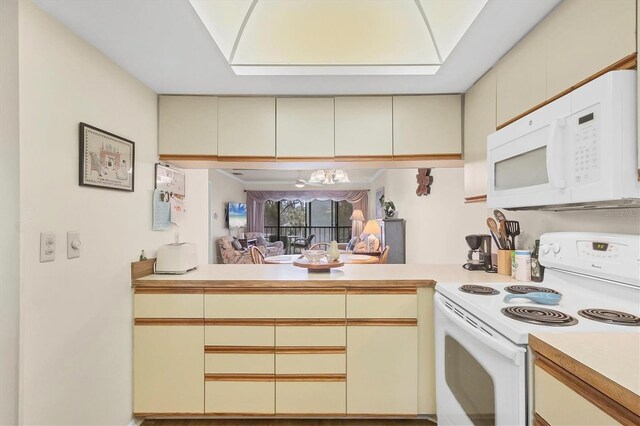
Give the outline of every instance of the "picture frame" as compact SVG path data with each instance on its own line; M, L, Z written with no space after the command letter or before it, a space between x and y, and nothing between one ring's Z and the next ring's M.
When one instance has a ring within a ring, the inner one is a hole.
M160 163L155 163L155 188L167 193L184 198L186 194L186 177L185 173L181 171Z
M130 192L134 192L135 168L135 142L82 122L79 125L79 185Z
M385 216L383 208L380 202L380 198L384 196L385 194L385 187L381 187L376 190L375 197L375 219L384 219Z

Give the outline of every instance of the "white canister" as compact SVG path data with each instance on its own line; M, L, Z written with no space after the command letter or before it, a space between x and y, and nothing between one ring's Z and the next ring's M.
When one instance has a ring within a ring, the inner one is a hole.
M531 252L527 250L515 250L515 279L518 281L523 281L527 282L531 281Z

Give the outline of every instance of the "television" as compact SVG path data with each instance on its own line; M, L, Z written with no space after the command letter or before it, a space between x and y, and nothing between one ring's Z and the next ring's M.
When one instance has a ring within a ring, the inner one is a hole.
M231 229L242 228L246 228L247 224L247 211L246 204L242 203L230 202L227 205L227 227Z

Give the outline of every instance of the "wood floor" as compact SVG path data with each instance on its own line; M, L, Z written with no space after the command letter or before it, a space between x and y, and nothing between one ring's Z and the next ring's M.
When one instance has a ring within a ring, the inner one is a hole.
M283 419L279 420L269 419L260 419L238 420L231 419L213 420L206 419L202 420L158 420L148 419L143 422L141 426L387 426L435 426L435 423L425 420L388 420L368 419L364 420L354 419L328 419L324 420L304 419Z

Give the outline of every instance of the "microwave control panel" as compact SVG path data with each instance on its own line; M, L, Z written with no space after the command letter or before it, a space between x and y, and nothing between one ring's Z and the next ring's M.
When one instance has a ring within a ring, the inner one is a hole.
M598 117L598 111L591 110L590 112L584 111L575 115L570 119L575 120L572 127L575 129L574 136L574 163L573 186L591 183L597 181L599 177L600 163Z

